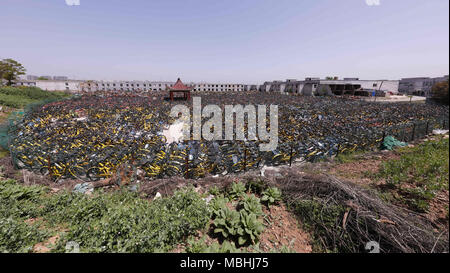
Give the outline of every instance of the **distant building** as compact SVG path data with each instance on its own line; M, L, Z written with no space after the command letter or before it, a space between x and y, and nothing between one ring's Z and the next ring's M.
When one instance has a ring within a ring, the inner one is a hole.
M448 80L449 80L449 75L444 75L446 76L433 78L427 77L404 78L400 80L399 85L399 92L405 94L412 95L416 95L428 97L431 95L431 91L434 84Z
M54 75L53 80L60 81L64 81L68 80L68 77L66 76L55 76Z
M295 93L305 95L316 95L322 92L339 95L348 93L355 94L362 92L366 93L369 92L380 91L393 93L398 93L399 81L393 80L361 80L358 78L344 78L344 80L339 80L335 79L331 80L314 77L309 77L304 80L299 80L289 79L285 81L278 81L266 82L260 87L259 91L266 92L280 92Z
M26 80L30 81L34 81L38 79L38 76L32 75L27 75L26 78Z

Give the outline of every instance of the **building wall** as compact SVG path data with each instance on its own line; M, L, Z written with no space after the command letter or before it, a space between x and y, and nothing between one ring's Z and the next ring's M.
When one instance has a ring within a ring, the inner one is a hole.
M245 91L245 87L244 84L240 84L226 83L225 84L221 83L200 83L196 84L193 84L193 90L196 91L205 91L226 92L240 92Z
M446 75L442 77L431 78L427 77L405 78L401 79L399 85L399 92L401 93L413 95L421 95L427 97L431 96L431 91L434 84L444 81L448 80L450 76Z
M260 91L269 92L284 92L301 94L307 96L314 95L320 86L323 88L326 85L354 85L361 86L361 88L366 89L383 90L381 91L388 92L397 93L398 91L399 81L391 80L360 80L355 78L344 80L321 80L317 78L307 78L301 81L297 80L289 79L283 82L280 81L266 82L263 84ZM325 87L327 90L329 89Z
M44 80L37 80L39 81L35 81L36 85L36 87L38 87L44 90L51 91L69 91L71 92L80 91L80 85L82 81L69 80L65 81Z

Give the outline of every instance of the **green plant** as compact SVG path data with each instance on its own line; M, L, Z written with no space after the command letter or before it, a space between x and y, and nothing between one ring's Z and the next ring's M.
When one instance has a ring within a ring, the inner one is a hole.
M229 195L231 199L235 200L239 198L244 194L246 189L244 184L240 182L238 182L232 184L230 189L229 191Z
M197 240L193 237L188 238L187 242L187 247L185 248L185 252L188 253L237 253L242 252L238 249L237 249L234 243L227 240L223 241L223 243L221 244L217 242L213 242L212 244L208 246L205 239L205 236Z
M252 213L258 216L262 215L263 211L262 212L262 207L260 201L260 199L256 197L256 196L252 194L253 195L246 196L241 200L239 204L243 209L249 213Z
M208 253L240 253L243 252L239 249L237 249L234 243L227 240L226 240L221 244L215 242L205 249L205 252Z
M274 187L271 187L263 191L261 201L265 202L269 206L270 206L279 202L280 200L281 202L281 192L278 188Z
M38 229L36 226L30 225L26 223L21 219L7 218L0 218L0 253L13 252L30 252L35 244L42 241L46 237L47 233Z
M0 223L0 251L5 252L29 251L34 244L43 241L46 236L63 227L65 230L52 251L59 252L65 252L65 244L69 241L79 242L81 252L147 252L168 251L198 230L205 229L210 219L210 211L207 204L193 188L189 188L177 191L173 196L158 199L152 202L142 199L136 194L125 190L112 193L97 191L90 196L66 192L55 194L48 194L48 188L37 186L23 186L12 180L0 180L0 219L4 219ZM31 227L25 221L33 218L43 218Z
M264 227L262 223L258 219L256 214L252 213L248 213L247 211L243 210L241 211L240 212L241 220L240 222L242 227L238 230L238 241L239 245L243 245L250 241L253 244L259 240L260 235L264 229Z
M251 180L246 184L247 188L247 190L256 194L261 194L267 187L266 183L264 180L258 179L254 179L256 180Z
M229 201L230 200L222 195L221 195L213 198L210 203L209 206L213 214L213 217L217 216L221 210L221 209L226 207L226 205Z
M220 233L225 238L231 237L237 235L235 234L241 233L240 228L241 230L240 223L240 215L238 211L232 210L227 207L223 207L218 213L215 220L214 221L214 227L215 225L214 233Z
M400 159L390 160L383 163L379 171L371 176L375 178L383 178L390 187L399 193L395 199L406 204L411 208L417 211L423 212L428 210L429 203L435 196L437 192L448 187L449 178L448 174L449 170L449 139L442 139L437 141L429 141L414 147L406 147L396 150L400 155Z
M217 186L213 186L209 189L208 193L209 191L209 194L216 196L218 196L220 194L220 190Z

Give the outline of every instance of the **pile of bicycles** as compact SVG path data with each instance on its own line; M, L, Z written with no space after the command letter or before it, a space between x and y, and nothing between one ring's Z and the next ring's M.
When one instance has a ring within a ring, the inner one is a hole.
M193 96L202 96L202 104L233 105L245 105L276 104L279 108L279 141L276 150L262 153L259 149L260 141L196 141L192 140L168 144L161 131L174 120L169 115L172 105L182 103L192 108L192 102L172 102L165 100L163 94L153 94L146 96L133 96L122 94L108 94L84 95L74 99L47 104L26 115L14 129L13 136L9 146L12 157L17 167L31 170L38 173L50 176L54 179L75 178L91 181L113 176L123 164L132 165L141 170L150 178L159 178L179 175L184 177L197 178L212 174L231 174L259 168L265 165L277 165L288 164L300 160L313 161L338 154L378 146L385 135L394 135L403 132L414 122L427 122L427 128L439 127L442 119L448 119L449 109L445 106L406 103L385 104L338 98L325 98L292 96L279 96L271 94L256 93L204 93Z

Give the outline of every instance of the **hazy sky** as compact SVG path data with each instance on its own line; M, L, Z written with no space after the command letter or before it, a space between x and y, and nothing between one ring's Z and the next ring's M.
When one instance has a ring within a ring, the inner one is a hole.
M76 79L133 80L163 80L174 81L179 76L186 82L193 81L258 83L276 79L335 76L368 79L398 79L402 77L427 76L441 76L449 72L449 0L380 0L380 5L368 5L365 0L129 0L80 0L80 6L68 6L65 0L0 0L0 58L13 58L22 63L31 75L65 75Z

